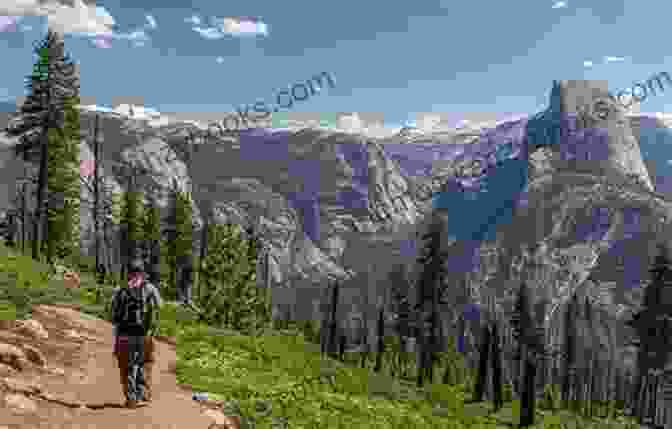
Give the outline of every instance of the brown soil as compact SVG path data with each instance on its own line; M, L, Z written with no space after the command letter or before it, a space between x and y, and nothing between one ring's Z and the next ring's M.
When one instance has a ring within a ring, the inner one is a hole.
M55 429L121 429L207 429L214 421L203 414L204 408L191 399L191 391L177 385L175 374L176 353L174 339L160 339L156 343L157 361L154 367L154 400L148 406L136 409L125 409L116 359L112 352L113 348L112 326L108 322L82 314L74 309L58 306L36 306L33 318L41 322L50 335L47 340L39 340L15 334L9 330L11 323L0 326L0 342L18 345L29 344L41 350L47 361L47 369L32 366L10 377L15 380L38 383L42 388L40 393L20 392L15 384L12 388L0 377L0 400L7 394L18 391L37 403L37 413L20 413L6 406L4 401L0 401L0 427L30 429L34 428ZM72 329L83 338L78 339L68 335Z

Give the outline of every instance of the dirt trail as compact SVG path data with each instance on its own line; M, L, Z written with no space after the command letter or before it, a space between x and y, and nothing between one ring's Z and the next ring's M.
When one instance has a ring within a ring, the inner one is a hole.
M205 409L190 398L192 392L177 385L174 371L176 358L175 346L163 341L156 341L157 361L154 367L154 400L149 406L136 409L127 409L122 407L124 400L119 379L119 373L113 353L113 333L111 323L85 315L75 310L58 306L37 306L33 318L41 323L50 335L47 339L39 339L0 328L0 342L20 346L28 344L42 351L47 362L46 369L33 365L10 376L14 383L7 382L5 378L0 378L0 409L0 429L10 428L89 429L141 429L207 429L213 422L212 418L204 414ZM22 410L8 405L7 396L17 393L37 405L32 411L29 405ZM42 387L39 392L28 392L25 387L17 386L16 382L37 383Z

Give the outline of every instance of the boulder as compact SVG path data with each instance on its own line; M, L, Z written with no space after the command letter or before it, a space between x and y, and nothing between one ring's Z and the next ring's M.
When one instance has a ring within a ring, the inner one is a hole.
M19 348L13 345L4 343L0 343L0 363L4 364L12 368L20 371L24 369L28 362L27 358L24 352Z
M217 428L226 429L240 429L240 418L237 416L228 416L217 410L207 409L204 413L205 415L213 420Z
M49 337L48 333L41 323L39 321L32 319L27 319L29 320L19 321L17 329L16 327L16 332L26 335L36 339L45 340Z
M35 401L23 395L19 394L10 394L5 396L4 400L5 404L15 412L22 414L26 414L35 413L37 410L37 405Z

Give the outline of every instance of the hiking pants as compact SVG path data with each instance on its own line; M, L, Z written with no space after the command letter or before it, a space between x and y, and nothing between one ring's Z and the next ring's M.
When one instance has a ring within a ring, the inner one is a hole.
M118 336L115 351L120 372L120 380L125 397L129 400L152 400L152 376L155 359L155 345L152 336Z

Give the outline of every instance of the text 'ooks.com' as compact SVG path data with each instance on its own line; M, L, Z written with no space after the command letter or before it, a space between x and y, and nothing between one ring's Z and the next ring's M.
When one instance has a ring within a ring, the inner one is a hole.
M297 83L288 88L278 92L276 96L276 104L270 106L264 101L258 101L251 105L248 104L237 108L235 113L229 115L219 121L208 123L208 136L225 135L237 132L242 128L254 128L254 123L260 121L268 120L273 113L292 108L294 101L306 101L310 96L315 95L325 87L324 82L325 78L331 88L335 88L335 83L331 73L323 72L302 83ZM252 111L256 115L249 115Z

